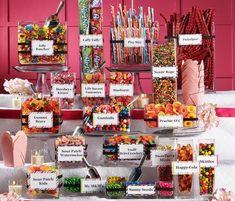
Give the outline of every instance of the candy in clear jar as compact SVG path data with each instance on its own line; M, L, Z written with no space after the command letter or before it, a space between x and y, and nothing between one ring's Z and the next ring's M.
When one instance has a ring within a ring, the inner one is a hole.
M126 106L133 100L134 90L134 78L133 73L123 72L111 72L110 75L110 104Z
M94 71L90 73L86 73L82 74L81 93L83 104L83 105L87 107L88 106L90 107L96 105L101 105L105 103L105 74L99 71ZM94 90L91 88L98 88L101 90Z
M172 161L175 161L176 154L174 146L174 140L172 140L160 139L159 143L156 148L156 153L158 153L159 161L158 159L157 166L157 175L158 181L156 185L157 185L158 195L160 198L170 198L174 197L174 184L172 170ZM160 159L160 156L164 156L162 157Z
M212 195L214 191L215 175L215 167L200 167L199 182L200 191L200 195L204 195L209 196L207 195ZM215 140L209 139L208 140L204 139L205 140L199 140L199 156L211 156L215 155Z
M197 125L197 110L196 106L189 105L185 105L178 101L176 102L171 103L173 104L167 103L169 104L150 104L145 106L145 116L146 126L150 128L154 128L158 127L158 119L160 115L182 115L183 119L183 126L186 127L193 127Z
M27 194L29 197L38 198L53 197L58 198L60 193L60 187L61 183L60 179L62 176L60 173L59 169L55 166L50 165L46 164L41 164L43 165L32 165L28 168L27 173ZM40 178L45 181L50 179L50 184L49 184L45 182L40 182Z
M125 187L124 183L126 180L126 178L118 176L110 176L107 178L106 187L106 196L111 199L116 199L121 198L125 196Z
M67 163L78 163L82 161L82 158L87 156L87 152L86 151L87 147L85 143L85 139L83 136L79 135L74 135L76 136L70 135L64 135L66 136L59 137L57 138L55 143L56 153L56 159L57 163L62 163L60 164Z
M76 74L74 73L66 72L62 72L60 73L51 73L51 84L52 90L51 92L53 97L56 97L61 99L61 108L64 109L70 109L74 107L75 101L76 80Z
M106 159L110 161L114 161L119 159L118 146L121 145L143 145L144 147L144 152L145 152L147 156L147 160L149 160L151 151L152 150L155 148L158 142L158 138L156 136L146 135L114 135L113 137L109 137L105 138L103 146L103 154L104 154Z
M26 101L22 104L22 108L21 112L22 116L21 120L22 124L22 129L25 133L29 135L32 134L48 133L53 134L58 133L60 129L60 124L62 123L60 107L60 102L58 98L43 98L39 99L35 98L29 98L25 100Z
M108 131L129 132L130 132L130 109L129 107L125 107L106 105L99 105L101 106L87 107L85 109L84 116L85 126L84 124L85 130L85 132L91 132ZM106 121L98 122L98 119L106 119L104 118L108 119ZM102 117L97 118L100 114Z
M66 64L67 46L67 29L66 25L60 23L57 27L51 28L45 27L43 23L21 23L21 21L18 25L18 55L20 64L24 65L35 64ZM41 49L37 46L46 46L49 50L45 55L45 51L42 47Z
M155 75L153 72L153 81L154 99L154 103L161 103L159 104L166 103L172 103L176 101L177 99L177 77L171 77L173 76L169 74L161 75ZM152 56L152 61L153 69L155 68L159 68L163 67L167 68L176 66L175 46L175 42L170 42L166 43L160 44L155 44L153 45Z
M180 161L193 161L193 141L191 140L180 140L178 141L177 142L177 160ZM193 185L193 175L191 174L186 174L184 175L178 175L178 194L181 195L189 195L192 193Z

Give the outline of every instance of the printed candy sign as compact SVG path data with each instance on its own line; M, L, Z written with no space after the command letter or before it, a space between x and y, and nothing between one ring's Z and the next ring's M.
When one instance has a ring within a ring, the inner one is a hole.
M144 147L143 144L120 144L119 146L118 159L140 159L144 151Z
M84 156L84 146L58 146L57 151L58 161L61 162L73 162L82 161L82 159Z
M37 172L35 173L31 173L30 176L30 188L33 189L47 190L48 189L56 189L58 185L57 176L57 174L55 173L49 173Z

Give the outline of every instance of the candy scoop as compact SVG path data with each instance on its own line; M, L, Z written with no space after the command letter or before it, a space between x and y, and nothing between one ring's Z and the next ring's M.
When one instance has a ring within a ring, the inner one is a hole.
M58 26L59 22L58 15L62 9L64 5L64 1L61 1L57 9L56 13L52 15L47 18L45 24L43 25L49 28L50 28L50 29L55 27Z
M87 168L87 175L89 178L93 178L100 179L101 177L99 173L95 167L89 164L85 157L83 157L83 161L85 164Z
M138 181L142 173L142 166L144 162L146 159L147 156L144 152L140 160L140 162L138 166L139 167L134 168L131 173L128 180L129 182L133 182Z

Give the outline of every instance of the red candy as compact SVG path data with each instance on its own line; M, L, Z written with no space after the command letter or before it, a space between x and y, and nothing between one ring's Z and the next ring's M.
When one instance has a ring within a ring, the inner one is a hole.
M132 85L133 88L133 86L134 78L132 73L124 72L111 72L110 75L110 84L119 84L128 85ZM120 96L110 96L110 104L126 106L133 100L133 93L132 96L124 96L126 95ZM122 88L121 86L120 88Z

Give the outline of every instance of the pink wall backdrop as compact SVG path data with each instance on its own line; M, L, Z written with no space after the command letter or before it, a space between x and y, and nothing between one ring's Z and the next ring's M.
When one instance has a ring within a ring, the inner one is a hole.
M156 17L160 22L160 29L161 38L165 37L165 27L162 19L160 18L159 13L163 13L167 18L172 12L184 13L191 9L192 6L197 5L203 8L216 8L216 22L215 26L216 30L216 65L215 72L216 78L215 85L217 90L235 90L235 76L234 72L235 66L233 56L234 58L235 42L234 44L235 34L235 2L232 0L151 0L134 0L134 7L136 8L141 5L146 9L149 6L154 7ZM11 67L18 64L17 49L17 25L18 21L30 21L34 22L39 21L44 21L46 17L54 12L60 0L4 0L0 0L0 92L3 92L2 84L4 80L16 77L27 78L34 82L35 82L36 74L25 74L17 72ZM79 55L78 16L78 0L65 0L65 8L61 13L59 18L63 21L67 21L68 29L68 64L71 68L71 71L76 72L80 78ZM110 18L110 4L116 6L120 3L124 3L130 6L131 4L131 0L104 0L104 40L105 58L108 67L110 64L110 47L109 42L110 38L109 34ZM151 75L146 73L141 75L141 80L145 92L151 92Z

